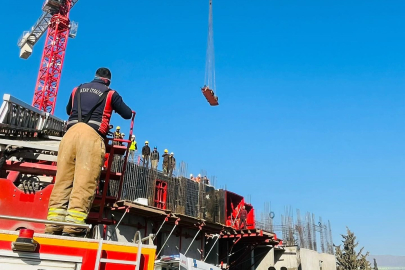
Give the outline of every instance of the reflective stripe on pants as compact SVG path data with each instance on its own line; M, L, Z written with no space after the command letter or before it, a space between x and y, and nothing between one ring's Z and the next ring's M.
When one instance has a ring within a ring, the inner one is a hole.
M65 221L66 214L66 210L62 208L49 208L47 219L48 220L57 221L61 221L61 222Z

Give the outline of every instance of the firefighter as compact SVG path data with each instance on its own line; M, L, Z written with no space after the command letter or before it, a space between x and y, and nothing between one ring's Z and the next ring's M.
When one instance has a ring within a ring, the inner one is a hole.
M169 177L171 177L176 166L176 161L174 155L174 154L172 151L168 159L168 173Z
M60 142L57 160L57 171L55 183L49 201L48 220L84 224L93 201L105 154L105 148L104 139L108 131L110 118L113 110L125 119L131 119L132 111L124 102L118 92L109 88L111 80L111 71L106 68L99 68L93 81L86 83L74 88L66 108L69 119L67 123L67 131ZM49 234L61 234L69 236L83 237L86 233L86 229L70 226L63 226L47 224L45 232ZM116 132L120 132L119 126Z
M147 141L145 141L145 144L142 149L143 165L144 166L149 167L150 152L152 151L150 151L149 142Z
M135 140L135 135L132 135L131 138L131 142L129 150L129 160L133 162L135 162L135 153L137 150L137 144Z
M162 165L163 169L163 173L167 176L168 171L169 157L168 151L166 148L164 151L164 154L162 155L163 159L163 163Z
M243 206L239 214L240 221L239 225L239 229L242 230L242 229L246 229L246 225L247 213L247 209L246 211L245 206Z
M153 170L157 170L158 165L160 156L159 155L159 151L158 153L157 148L155 145L153 152L151 154L150 159L151 157L151 162L152 168Z

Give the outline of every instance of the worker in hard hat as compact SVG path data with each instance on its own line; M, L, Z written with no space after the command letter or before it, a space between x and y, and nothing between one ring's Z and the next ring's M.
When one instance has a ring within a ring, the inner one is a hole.
M131 141L129 149L129 161L135 162L135 153L137 150L137 144L135 139L135 135L132 135L131 137Z
M110 118L114 110L124 119L131 119L132 111L123 101L121 96L116 91L109 88L111 80L111 71L106 68L99 68L96 72L95 79L89 83L85 83L73 89L66 110L69 117L67 124L67 131L60 142L57 160L57 170L55 182L49 201L49 207L47 219L53 221L67 222L77 224L85 224L95 193L104 159L105 149L104 139L108 131ZM65 226L46 224L45 234L62 234L68 236L83 237L88 230L72 226Z
M171 177L176 166L176 160L174 156L174 154L172 151L168 159L168 176Z
M169 158L168 149L165 149L164 152L163 156L162 154L163 160L163 165L162 163L163 171L163 172L166 176L168 173Z
M155 146L153 151L152 152L150 157L151 161L152 168L153 170L157 170L158 165L160 156L156 146Z
M149 146L149 142L147 141L145 141L145 144L142 149L142 155L143 161L142 165L147 167L148 169L149 165L150 155L151 151Z
M122 139L122 135L120 131L121 131L120 126L118 126L117 125L116 130L114 133L114 139ZM121 145L121 143L116 141L113 141L113 145Z
M193 174L190 174L190 179L194 181L194 177Z
M198 175L195 180L197 183L200 183L201 179L201 174L198 174Z
M246 229L246 225L247 215L248 214L246 209L244 204L241 210L240 209L239 218L240 220L239 225L239 229Z

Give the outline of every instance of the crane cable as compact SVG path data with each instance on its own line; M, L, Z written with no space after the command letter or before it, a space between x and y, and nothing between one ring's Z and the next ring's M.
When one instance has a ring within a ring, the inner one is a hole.
M206 56L205 77L205 86L208 86L217 95L216 89L215 76L215 59L214 46L213 25L212 0L209 0L209 11L208 30L207 47Z

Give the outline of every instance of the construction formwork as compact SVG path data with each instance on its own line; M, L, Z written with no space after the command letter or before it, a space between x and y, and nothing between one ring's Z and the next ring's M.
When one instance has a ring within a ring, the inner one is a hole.
M120 199L135 202L147 201L148 205L181 214L214 222L221 222L221 211L218 209L224 209L224 195L213 187L201 182L199 183L182 176L180 177L169 176L158 170L154 170L132 162L128 162L122 188ZM118 195L118 181L110 181L108 194L114 196ZM121 173L117 168L122 168L123 160L115 158L113 166L114 173ZM225 221L223 213L222 217ZM161 196L163 191L164 196Z

